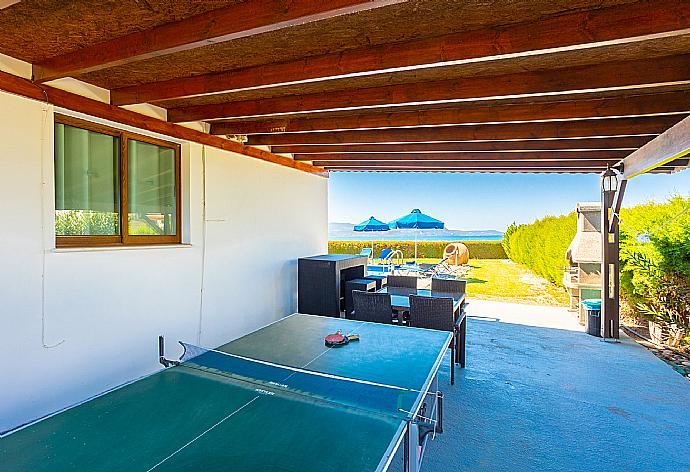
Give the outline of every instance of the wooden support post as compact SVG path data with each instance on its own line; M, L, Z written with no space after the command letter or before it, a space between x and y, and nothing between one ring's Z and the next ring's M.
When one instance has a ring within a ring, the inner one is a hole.
M620 211L620 207L627 180L618 180L619 172L609 169L602 174L601 183L602 206L601 219L602 243L602 266L601 270L602 288L601 325L601 337L619 339L619 271L620 267L619 254L619 219L612 214Z

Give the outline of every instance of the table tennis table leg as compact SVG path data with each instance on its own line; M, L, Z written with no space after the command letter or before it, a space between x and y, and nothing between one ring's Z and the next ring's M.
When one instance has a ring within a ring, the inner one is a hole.
M414 422L410 421L408 425L404 443L404 472L419 472L419 434L418 425Z
M409 469L409 439L410 439L408 434L406 430L404 437L403 450L403 471L407 472Z
M461 321L460 332L460 340L459 344L460 344L457 354L459 362L461 368L465 368L466 352L466 342L467 320L467 316Z

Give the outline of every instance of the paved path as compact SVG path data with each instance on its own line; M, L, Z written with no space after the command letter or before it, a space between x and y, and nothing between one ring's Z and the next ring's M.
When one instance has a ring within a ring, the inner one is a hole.
M584 333L572 314L563 308L521 305L484 301L471 301L469 308L467 370L456 370L456 386L448 385L448 362L444 362L440 375L445 397L446 432L430 443L422 472L492 471L690 471L690 383L645 349L624 335L618 344L608 343Z

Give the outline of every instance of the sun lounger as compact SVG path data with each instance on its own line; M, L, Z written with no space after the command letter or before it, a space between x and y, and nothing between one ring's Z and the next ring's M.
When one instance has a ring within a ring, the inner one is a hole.
M370 265L368 269L372 272L381 273L389 273L396 269L403 259L402 252L398 250L394 250L390 248L387 248L382 250L378 258L373 259L374 265Z
M420 277L455 278L455 273L453 269L448 263L448 258L445 258L434 264L405 264L400 266L396 271L402 275L416 275Z
M384 264L390 262L393 256L394 251L390 248L386 248L381 251L381 252L377 261L380 264Z

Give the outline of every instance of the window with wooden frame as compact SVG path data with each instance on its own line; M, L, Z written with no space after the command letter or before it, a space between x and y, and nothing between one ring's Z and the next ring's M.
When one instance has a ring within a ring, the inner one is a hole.
M181 243L180 179L180 147L176 144L61 115L55 115L55 223L57 247L111 246Z

